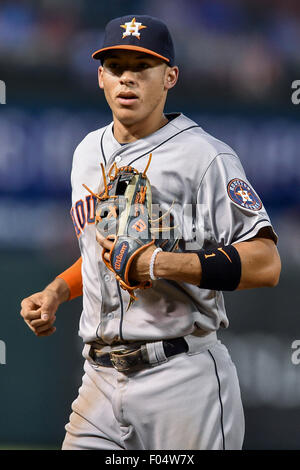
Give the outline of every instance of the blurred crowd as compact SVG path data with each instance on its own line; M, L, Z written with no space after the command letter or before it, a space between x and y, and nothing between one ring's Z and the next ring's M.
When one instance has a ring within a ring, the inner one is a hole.
M27 74L34 83L40 81L45 75L58 73L64 77L64 86L68 87L68 82L74 81L87 89L95 78L95 64L90 54L101 45L104 27L107 21L114 17L132 13L147 14L159 17L167 22L175 39L177 62L181 68L182 78L178 92L198 93L213 99L216 93L242 101L250 102L280 99L286 84L297 78L300 62L298 47L300 36L300 2L296 0L163 0L115 1L107 2L96 0L2 0L0 4L0 63L6 77L17 75L20 71Z

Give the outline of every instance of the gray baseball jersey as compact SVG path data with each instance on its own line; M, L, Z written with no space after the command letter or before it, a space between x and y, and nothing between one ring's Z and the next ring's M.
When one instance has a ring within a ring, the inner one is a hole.
M75 151L72 173L72 216L82 255L83 309L80 324L80 334L84 342L85 372L78 396L73 405L62 449L136 450L146 449L241 449L244 435L244 417L236 369L225 346L217 338L217 329L228 326L222 293L203 289L191 284L158 279L151 289L137 290L138 300L125 312L130 296L121 289L101 258L101 249L96 240L95 215L95 198L82 187L83 182L96 193L101 179L100 162L108 169L115 161L118 166L132 165L140 171L145 169L150 152L153 158L147 173L152 187L153 203L167 210L175 200L180 209L179 222L182 235L181 246L182 250L225 245L246 240L255 236L262 227L269 226L275 240L276 236L260 199L248 181L238 157L230 147L208 134L183 114L169 116L169 123L151 135L126 145L120 145L113 136L113 124L91 133L83 140ZM137 372L125 373L95 364L88 355L93 342L106 353L121 343L126 348L146 342L150 365ZM188 351L166 358L162 339L183 337L188 344Z
M239 158L229 146L208 134L193 121L181 114L171 118L168 124L149 136L125 145L120 145L113 136L113 124L88 134L75 151L72 172L72 208L71 213L79 241L82 257L83 299L83 310L80 323L80 334L86 344L96 340L108 344L127 341L151 341L189 335L200 336L205 332L211 332L228 325L222 292L206 290L184 282L177 283L166 280L155 280L152 289L138 291L138 300L125 312L129 299L127 292L122 291L111 272L106 268L101 258L101 249L96 241L95 222L95 199L82 187L83 182L96 193L102 178L100 165L101 161L108 168L115 162L120 166L132 165L140 171L145 168L150 153L152 153L152 161L147 173L152 187L153 203L168 209L175 200L182 210L182 245L185 249L194 248L193 239L198 240L198 248L225 245L253 238L262 227L271 226L270 220L258 196L247 179Z

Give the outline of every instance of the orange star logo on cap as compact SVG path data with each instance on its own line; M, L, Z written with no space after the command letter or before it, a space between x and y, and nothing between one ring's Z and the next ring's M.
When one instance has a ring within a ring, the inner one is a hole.
M139 31L142 29L146 28L148 27L141 24L143 23L136 22L136 18L133 18L131 22L128 22L123 25L120 25L120 27L126 30L123 34L122 39L123 39L126 37L131 35L136 37L139 39L140 39L140 35Z

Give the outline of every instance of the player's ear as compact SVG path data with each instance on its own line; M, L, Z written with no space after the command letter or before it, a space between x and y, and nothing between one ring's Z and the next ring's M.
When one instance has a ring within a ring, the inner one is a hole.
M166 89L170 89L174 87L177 82L178 79L179 71L178 67L176 66L171 67L167 66L165 74L165 78L164 82L165 86Z
M99 66L98 71L98 80L99 86L102 90L104 88L103 83L103 66Z

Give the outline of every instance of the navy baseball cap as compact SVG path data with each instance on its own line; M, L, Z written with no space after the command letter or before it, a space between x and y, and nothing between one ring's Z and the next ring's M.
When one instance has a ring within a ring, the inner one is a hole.
M111 20L106 26L104 40L102 48L96 51L92 54L92 58L101 60L107 51L117 49L133 50L143 52L154 56L166 61L168 65L173 66L175 56L172 38L166 25L160 19L146 15L129 15Z

